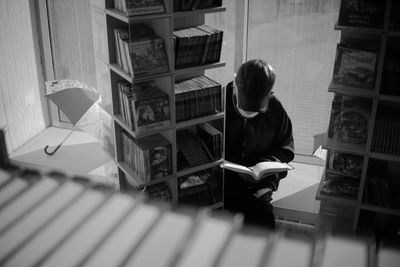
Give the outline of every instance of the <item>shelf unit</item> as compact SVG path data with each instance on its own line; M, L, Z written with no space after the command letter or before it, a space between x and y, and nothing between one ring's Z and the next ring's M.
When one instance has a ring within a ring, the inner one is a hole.
M331 219L337 222L337 228L359 232L372 231L384 238L386 234L396 235L400 225L400 200L397 196L400 192L399 166L400 156L400 151L396 151L396 143L400 138L400 130L396 130L396 125L389 128L379 128L392 134L378 136L378 125L383 118L394 121L393 125L400 121L400 103L399 99L400 91L400 86L396 89L398 95L385 93L389 87L387 61L397 57L397 63L400 63L400 30L398 22L399 4L394 0L382 1L383 14L382 19L382 27L372 28L340 25L340 16L335 29L341 32L340 42L345 43L354 40L372 44L377 55L375 79L373 88L368 89L336 84L333 78L328 91L337 94L358 98L368 99L371 104L369 108L369 122L368 129L364 143L355 145L328 138L324 148L328 150L328 155L342 154L351 156L341 158L342 162L340 166L347 166L354 164L354 159L358 160L358 187L351 187L357 191L352 197L342 195L347 191L345 183L341 183L337 190L330 193L324 186L328 181L326 177L334 161L328 157L326 163L325 173L321 180L316 199L321 200L321 214L323 219ZM371 201L377 197L378 192L386 192L376 183L374 176L378 176L379 183L391 181L390 185L387 191L392 198L391 207L386 207L387 200L379 199L380 203ZM388 151L377 151L377 142L388 142L393 146L392 153ZM341 174L346 177L346 172ZM344 167L340 170L347 170Z
M121 191L139 190L145 191L152 186L160 184L166 184L170 191L172 204L180 203L179 198L178 181L181 177L195 174L200 171L214 169L218 170L223 157L223 147L221 154L221 158L213 160L204 164L183 169L179 169L177 132L186 129L196 133L196 125L208 122L217 125L223 125L224 116L222 99L224 95L222 81L218 81L218 76L225 67L224 58L224 45L222 45L221 60L215 63L179 69L175 69L174 41L173 32L178 29L206 24L221 30L226 34L226 12L225 1L220 1L220 6L216 7L189 11L174 12L174 0L164 0L165 13L131 16L127 16L122 12L114 8L114 0L90 0L91 9L97 80L97 85L103 100L102 105L114 120L106 126L109 131L109 149L117 164ZM163 39L168 62L168 71L136 77L128 73L117 63L116 44L114 29L127 27L130 33L137 23L142 23L152 28L156 34ZM120 110L118 87L118 82L127 82L134 84L147 81L153 81L159 89L168 94L170 115L169 124L162 127L138 132L126 124ZM127 162L123 162L123 140L121 131L134 140L140 140L149 136L160 134L171 143L172 155L172 171L170 175L148 181L137 175ZM203 74L221 84L221 110L212 114L185 121L176 122L176 102L174 88L174 82ZM220 196L218 202L207 204L212 209L223 207L223 177L221 173L218 178Z

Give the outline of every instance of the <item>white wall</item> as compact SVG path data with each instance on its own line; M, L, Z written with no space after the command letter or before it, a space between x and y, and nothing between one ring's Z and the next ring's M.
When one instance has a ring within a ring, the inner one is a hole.
M47 113L43 111L42 106L46 105L43 95L43 80L40 66L38 36L36 26L33 0L0 0L0 113L0 127L7 126L6 138L7 146L10 153L14 151L20 146L39 133L46 127L47 121Z

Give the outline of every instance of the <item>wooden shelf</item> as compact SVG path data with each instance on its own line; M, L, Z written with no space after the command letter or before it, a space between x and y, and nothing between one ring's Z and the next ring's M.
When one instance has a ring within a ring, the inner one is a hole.
M130 17L127 16L122 12L116 9L106 9L105 12L106 14L126 23L132 23L142 21L158 19L167 18L171 17L172 15L168 13L163 13L146 15L128 16Z
M153 74L144 76L134 77L134 75L132 75L124 71L120 66L115 63L113 63L109 65L110 69L129 82L139 82L153 79L163 77L171 76L172 74L172 72L166 72L158 74Z
M349 199L344 197L328 195L325 195L318 192L316 196L316 199L319 200L327 200L333 203L339 204L345 206L353 207L357 207L358 206L358 202L349 198Z
M218 166L222 164L223 160L221 158L220 160L211 162L193 167L188 168L183 170L178 171L177 176L179 177L183 176L200 171L206 169Z
M225 65L225 63L223 62L220 62L216 63L199 66L197 66L186 68L180 69L176 69L174 72L175 75L180 75L185 74L189 72L203 71L209 69L224 67Z
M400 162L400 155L396 155L383 153L375 152L371 152L370 155L371 158L383 160L387 161Z
M366 145L362 144L362 145L346 143L342 143L332 140L334 139L328 138L326 144L322 146L325 149L329 149L340 150L344 152L351 153L359 154L364 155L368 154L367 152Z
M363 33L378 34L376 35L381 34L388 32L382 29L376 28L358 27L345 26L339 25L336 22L336 24L334 27L335 30L347 31L357 33Z
M171 125L163 127L145 131L139 133L132 130L124 121L121 115L114 115L114 118L115 122L132 136L135 138L139 138L147 136L154 134L163 132L167 130L171 130L172 128L172 126Z
M210 121L224 118L224 114L222 113L223 112L219 113L211 115L198 118L186 121L184 121L176 123L176 128L179 129L186 128L195 125Z
M398 30L389 30L389 34L388 35L392 37L400 37L400 31Z
M369 97L371 98L376 97L379 95L373 90L375 89L367 89L356 87L348 86L331 82L328 90L329 92L340 93L353 96L364 97Z
M223 208L224 205L223 202L219 202L206 206L207 209L213 210L221 208Z
M362 204L360 207L361 209L375 212L382 213L390 215L400 216L400 210L393 209L389 208L386 208L375 205L369 204Z
M214 8L200 9L189 11L182 11L174 12L173 15L174 18L179 18L192 16L203 15L210 13L215 13L224 12L226 11L226 7L216 7Z
M380 94L382 95L379 95L379 100L383 101L396 103L400 103L400 96L384 95Z

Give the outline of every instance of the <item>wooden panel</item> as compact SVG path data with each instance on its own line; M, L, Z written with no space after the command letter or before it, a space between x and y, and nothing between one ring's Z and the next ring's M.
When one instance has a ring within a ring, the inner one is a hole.
M40 96L40 87L38 77L38 71L37 56L35 50L35 42L34 34L32 30L31 1L25 0L18 0L14 1L0 0L0 35L0 57L2 61L0 65L0 84L1 98L0 102L1 106L0 123L7 125L6 139L9 152L13 151L44 129L45 124Z

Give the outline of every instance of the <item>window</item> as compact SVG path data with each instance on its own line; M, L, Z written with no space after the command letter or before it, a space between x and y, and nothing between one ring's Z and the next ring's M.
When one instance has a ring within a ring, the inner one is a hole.
M332 93L327 93L332 74L336 49L336 45L340 38L340 33L334 30L334 25L338 16L340 0L253 0L248 2L247 47L247 59L258 58L264 59L274 67L277 73L277 79L274 88L275 93L283 104L292 120L293 126L296 153L307 155L311 155L313 151L313 136L326 131L328 126L332 96Z
M38 0L39 19L41 23L42 42L46 74L45 80L62 79L69 79L78 80L86 83L91 86L96 87L96 77L94 61L91 22L90 9L89 0L72 0L68 1L62 0L54 0L50 1L42 0ZM69 119L50 102L50 112L53 125L70 126Z

